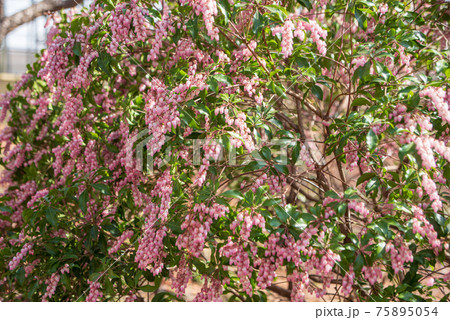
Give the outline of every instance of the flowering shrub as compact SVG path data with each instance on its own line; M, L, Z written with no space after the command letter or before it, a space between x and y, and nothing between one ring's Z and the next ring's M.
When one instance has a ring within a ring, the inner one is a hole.
M128 1L96 0L89 9L53 16L47 46L25 76L1 98L1 119L7 122L0 134L3 170L0 215L0 295L3 300L74 301L140 301L150 293L154 301L186 299L186 288L196 281L202 284L193 301L241 300L266 301L268 292L276 292L298 302L313 297L329 300L376 301L448 300L449 285L450 113L448 46L448 4L444 1L382 1L236 0Z

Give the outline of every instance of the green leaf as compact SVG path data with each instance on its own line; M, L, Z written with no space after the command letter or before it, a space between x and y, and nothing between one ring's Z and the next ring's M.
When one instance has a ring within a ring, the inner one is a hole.
M75 42L74 46L73 47L73 53L78 56L80 57L82 56L81 45L79 42Z
M89 279L90 281L94 281L95 282L99 280L102 275L103 274L99 272L95 272L89 275Z
M160 286L158 286L146 285L142 286L138 289L144 292L152 292L156 291L159 287Z
M370 106L370 101L364 98L360 98L362 97L354 99L351 105L352 107L355 106L367 105Z
M378 138L376 134L374 133L372 129L370 129L366 137L366 141L370 152L372 153L374 151L378 144Z
M47 207L45 210L46 216L46 220L54 227L56 227L58 223L57 218L57 210L51 207Z
M311 92L320 100L324 99L323 98L323 90L319 87L321 86L315 85L314 84L311 88Z
M194 19L190 19L186 24L186 28L188 29L190 33L192 38L195 40L197 39L198 35L198 16L194 16L196 17Z
M228 76L220 73L213 75L213 78L220 82L226 83L227 84L231 86L232 85L233 85L232 79Z
M11 208L6 206L0 206L0 211L3 212L7 212L11 213L13 212Z
M275 205L280 203L282 201L279 199L267 199L267 201L266 199L262 205L264 207L271 207Z
M358 9L355 9L355 17L357 20L359 27L363 29L365 31L367 28L367 19L363 12Z
M335 209L338 215L340 216L344 215L347 211L347 203L345 203L341 202L336 205L336 209Z
M274 166L276 170L285 175L289 175L289 170L286 165L281 165L275 164Z
M110 75L111 71L111 66L110 66L112 59L111 55L109 53L102 51L100 53L99 51L98 64L98 65L102 71L106 73L108 75Z
M121 233L115 224L111 223L112 224L108 224L102 225L102 229L106 231L109 231L112 235L116 237L121 235Z
M24 284L25 280L25 271L24 267L20 267L17 271L16 274L16 278L18 282L18 283L20 286Z
M311 2L308 0L297 0L297 2L301 4L301 5L305 7L309 10L313 9L312 8Z
M287 98L286 94L285 93L286 90L282 84L277 85L272 81L270 81L267 85L272 92L285 99Z
M324 195L325 197L329 197L333 199L340 199L339 195L333 190L327 190Z
M253 18L253 26L252 30L254 34L258 36L262 29L263 25L264 18L263 17L257 9L256 12Z
M283 22L285 22L284 21L288 15L288 13L285 8L281 7L283 6L273 5L267 5L263 7L265 8L272 13L276 15L276 17Z
M364 264L364 259L360 253L357 254L354 264L354 269L355 273L357 273L361 272L361 270Z
M92 184L93 188L94 188L102 193L102 194L107 195L112 195L110 191L109 192L109 187L107 185L101 184Z
M247 203L251 206L253 207L254 201L254 194L252 190L250 190L246 192L244 198Z
M213 77L212 77L208 79L207 83L210 90L216 93L220 92L219 91L219 88L217 80Z
M272 157L271 150L267 147L263 147L260 151L263 158L264 159L268 161L270 161Z
M411 143L404 145L400 148L398 153L399 157L400 160L403 161L404 157L409 154L412 154L417 151L416 150L414 142L411 142Z
M371 193L373 191L378 189L380 185L380 181L378 177L376 176L372 178L371 178L367 184L365 188L367 194Z
M220 10L224 16L224 20L226 25L228 25L229 21L230 13L230 5L228 1L229 0L220 0L218 4L218 6Z
M357 194L357 191L353 188L349 188L344 191L344 196L346 199L350 199L355 195Z
M365 82L369 80L370 78L370 74L371 64L372 66L371 60L370 60L366 62L364 66L358 67L354 73L353 78L352 76L352 80L354 83L356 79L358 79L363 82Z
M219 195L223 197L236 198L242 200L244 198L241 192L240 192L236 190L230 190L223 192L223 193Z
M84 190L80 196L79 201L79 206L82 211L86 214L87 212L87 203L89 199L89 196L87 190Z
M293 147L292 152L292 157L291 162L292 164L296 164L297 161L299 157L300 151L300 144L298 143Z
M450 165L448 164L444 167L443 174L444 178L448 181L450 181Z
M273 218L271 219L270 219L268 223L271 227L276 228L277 228L282 224L278 219L274 218Z
M183 233L183 230L181 228L181 223L177 221L171 221L167 223L167 225L174 233L174 234L178 235Z
M243 171L246 172L258 170L266 166L267 165L266 163L262 163L259 161L251 161L244 167Z
M90 230L90 233L89 234L92 240L97 240L98 236L98 230L96 226L92 226Z
M307 212L303 212L302 214L301 212L300 218L305 221L308 222L315 221L317 218L311 214Z
M436 62L436 73L439 73L449 68L449 62L446 60L438 60L440 61Z
M120 152L117 146L110 144L106 144L106 149L107 147L108 151L115 153L119 153Z
M286 212L284 208L279 205L275 205L275 211L278 217L283 223L287 222L287 221L289 217L288 213Z
M376 175L376 173L372 172L368 172L363 174L358 178L357 182L357 186L358 185L368 180Z
M375 64L377 72L385 81L388 81L392 75L388 68L384 65L376 61L375 60Z

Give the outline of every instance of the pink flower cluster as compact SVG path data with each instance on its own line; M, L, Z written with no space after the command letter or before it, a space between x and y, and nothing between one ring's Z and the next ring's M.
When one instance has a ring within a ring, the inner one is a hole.
M298 272L298 270L294 270L293 273L288 276L287 279L289 281L293 284L293 288L291 294L291 301L294 301L301 302L305 301L305 292L308 287L309 287L310 283L310 281L309 276L307 272Z
M178 298L181 298L185 292L189 281L192 277L192 272L190 267L186 260L183 254L176 268L175 267L176 273L171 270L170 275L172 282L171 286L175 291Z
M247 126L245 120L246 122L246 117L245 113L241 112L236 116L238 117L234 120L234 124L238 127L240 136L241 136L245 147L249 153L253 152L256 148L249 128Z
M378 11L381 14L379 15L384 15L387 11L388 13L389 7L387 3L383 3L379 6Z
M72 78L70 84L71 87L76 88L88 88L91 81L91 77L89 72L88 72L91 62L99 56L98 52L94 50L90 50L92 51L87 52L80 58L80 62L72 74Z
M293 22L299 15L290 15L286 21L282 26L277 26L272 29L272 33L274 36L281 33L282 37L281 47L283 48L281 52L285 58L289 57L293 51L293 40L295 35L300 41L304 41L305 37L304 31L310 31L312 40L317 46L318 51L321 55L325 55L327 50L326 43L320 38L326 39L327 35L327 31L321 28L315 20L309 21L301 20Z
M340 256L330 250L320 249L318 250L311 246L310 242L313 236L317 235L318 231L316 227L309 225L301 234L299 240L295 241L293 237L285 234L281 235L278 233L270 235L264 245L267 248L265 252L265 258L260 258L255 261L254 266L259 268L257 280L258 285L263 289L271 284L275 276L275 272L279 266L284 264L285 261L295 263L293 264L303 272L299 272L296 268L292 274L288 276L288 281L292 282L293 288L291 295L291 300L296 301L303 301L306 289L311 293L315 293L317 297L321 297L326 293L326 289L329 288L334 277L334 273L331 272L337 261L340 261ZM323 284L322 288L317 288L309 286L309 275L313 272L323 278ZM318 235L317 241L323 241L325 228ZM302 258L302 254L306 256L306 260Z
M156 23L154 39L152 39L152 47L149 54L147 58L148 61L153 60L151 61L156 61L162 53L160 51L163 45L163 38L168 37L169 31L173 33L175 32L175 28L171 24L169 13L169 9L165 3L164 4L165 6L163 12L161 20ZM134 25L145 26L146 21L143 23L139 23L139 21L135 21ZM142 16L140 16L140 19L147 20ZM145 34L145 30L142 30L141 34ZM146 41L147 39L143 37L142 41ZM158 65L155 62L154 65Z
M217 161L222 153L222 146L215 141L207 138L205 142L202 147L205 153L202 160L202 164L193 180L195 185L202 186L206 180L207 171L210 165L209 162L210 159ZM208 119L210 118L205 118Z
M18 267L21 261L25 258L27 254L31 254L32 255L34 254L33 249L32 250L34 244L30 242L25 244L24 245L19 253L17 253L9 263L8 265L10 270L13 270Z
M47 189L43 189L36 192L36 193L27 204L27 207L30 208L32 207L37 200L42 198L46 196L47 196L49 191Z
M349 140L347 144L343 149L344 152L346 156L346 160L347 164L346 166L349 171L353 170L358 166L358 162L359 158L358 153L359 145L357 141L353 141Z
M301 148L299 158L300 160L304 161L305 164L309 170L314 170L315 168L315 162L311 155L310 151L306 143L304 143Z
M237 214L237 218L230 224L230 228L233 232L234 235L237 227L241 224L240 235L243 240L248 241L251 232L253 227L260 227L262 230L262 232L265 232L265 219L260 213L256 212L249 213L246 209Z
M90 290L85 300L87 302L96 302L100 298L104 295L103 294L100 289L100 283L97 281L92 281L88 280L88 284L90 285Z
M125 302L132 302L136 301L138 297L136 297L138 296L130 291L128 296L126 297Z
M239 278L242 285L243 289L248 295L252 296L253 292L252 286L250 280L252 270L248 253L246 252L241 244L233 241L230 236L226 245L220 248L221 255L226 257L230 259L230 264L237 266L237 275Z
M279 266L279 265L273 256L265 259L261 259L255 262L255 266L259 267L257 279L257 283L260 288L264 290L265 289L272 284L273 281L277 275L276 272ZM271 241L276 241L276 238L272 238Z
M163 240L167 233L168 229L166 226L155 227L156 222L164 223L166 222L170 205L172 189L172 177L170 173L170 169L167 169L158 179L155 186L150 195L156 199L160 199L160 205L151 202L151 198L146 201L150 201L144 209L144 215L146 215L144 230L144 235L139 240L139 245L136 253L135 260L138 264L138 268L145 269L151 265L150 269L155 276L163 270L163 259L167 254L164 250Z
M50 45L41 58L41 63L45 66L38 72L38 76L42 79L47 82L49 88L53 88L55 90L54 84L58 81L65 82L65 75L70 58L73 54L73 46L76 40L68 38L62 38L59 36L57 36Z
M35 113L34 112L33 118L31 122L27 131L29 133L34 129L39 121L39 120L44 119L47 115L48 109L48 105L49 105L51 101L49 97L47 96L42 96L44 97L40 97L37 101L31 101L38 106Z
M115 11L113 11L109 19L109 26L111 30L111 36L107 36L111 38L111 42L107 50L109 54L114 55L121 45L126 45L131 42L136 40L145 41L151 37L151 27L149 22L145 16L148 16L148 11L138 6L137 5L137 0L132 0L129 5L125 2L121 3L117 5ZM133 33L131 30L132 23L135 28Z
M228 278L226 278L221 281L215 278L209 278L203 275L204 283L200 292L196 296L193 301L196 302L218 302L222 301L221 295L223 290L222 288L223 284L229 284L230 282Z
M42 301L45 302L54 295L55 291L60 279L60 275L56 272L52 274L50 278L45 281L46 285L47 283L47 288L45 293L42 298Z
M28 74L23 74L20 80L16 82L12 90L5 93L0 94L0 122L4 121L7 115L7 113L10 107L10 103L11 99L17 96L19 92L19 91L32 77L32 75L27 73Z
M348 208L351 209L360 214L365 218L367 218L370 213L370 211L368 210L363 202L360 202L355 200L351 200L348 205Z
M232 66L229 70L233 72L238 70L237 69L241 64L242 62L246 61L250 58L254 58L253 53L257 47L257 42L253 40L246 44L241 44L238 48L233 51L233 55L235 58L235 60L230 62L232 62ZM264 61L262 65L265 65Z
M188 250L193 257L199 257L204 249L205 241L213 221L225 216L229 211L228 207L215 203L210 208L203 203L194 205L193 213L188 213L180 228L186 231L178 237L176 243L177 246L180 250L184 248Z
M256 95L256 91L258 86L259 81L262 79L258 78L260 77L254 76L251 78L241 75L233 78L233 82L242 84L244 86L244 90L248 95L250 97L255 96L255 99L258 104L261 104L263 99L262 94Z
M424 89L419 93L420 97L427 97L431 99L432 104L429 104L428 108L431 110L436 110L444 123L450 124L450 113L449 104L446 100L446 93L442 87L433 87L431 86Z
M324 41L320 38L326 39L327 35L327 31L321 28L317 22L313 20L311 21L299 21L296 27L296 31L294 32L298 33L302 31L300 30L310 31L312 40L316 45L318 50L321 55L325 55L327 50L327 47L325 41Z
M405 122L409 121L410 115L409 113L406 113L407 108L405 105L401 104L397 104L392 112L392 113L389 114L389 118L394 120L394 122L401 122L405 117Z
M35 260L26 266L24 267L25 273L25 277L28 277L33 271L36 265L37 265L41 262L40 259L35 259ZM0 246L0 248L2 248L1 244ZM0 242L1 243L1 240Z
M412 229L414 233L419 233L423 237L427 237L429 242L437 255L442 248L441 242L438 238L438 235L433 226L428 220L425 215L422 209L416 206L413 206L414 219L412 219L413 223L413 227Z
M417 152L420 156L422 160L422 166L428 170L436 167L436 160L434 156L433 150L435 151L445 159L450 162L450 149L442 140L438 140L430 136L426 135L417 136L413 135L409 135L406 140L407 143L412 141L415 143Z
M217 5L215 0L181 0L180 3L184 5L188 3L193 8L196 15L203 14L203 18L208 35L214 40L219 40L219 30L214 25L214 17L218 14Z
M282 33L282 40L281 44L282 50L281 52L285 58L290 56L292 54L293 50L293 35L294 25L292 21L291 20L287 20L282 26L277 26L273 28L272 33L275 37L276 34Z
M363 266L362 270L364 278L369 281L370 284L373 285L380 279L382 278L382 273L380 267L376 266L371 267L369 266Z
M348 296L351 292L352 290L355 277L355 273L354 272L352 264L349 268L349 271L345 273L345 275L342 280L342 285L341 292L344 296Z
M398 54L399 58L398 59L398 63L392 70L394 75L397 75L400 70L403 74L409 74L413 69L412 65L411 64L411 56L407 53L405 51L403 46L399 46L398 49L399 53ZM397 66L402 66L400 67Z
M404 244L402 239L397 237L395 240L395 245L390 242L387 243L385 249L387 253L391 252L390 253L392 267L395 274L399 273L400 271L404 271L404 264L407 262L413 262L414 258L411 250Z
M281 193L283 188L287 185L285 176L278 177L273 175L268 176L267 173L263 173L255 180L251 186L251 189L254 193L260 186L267 185L269 186L269 190L273 195L279 193L277 194Z
M152 264L150 268L153 274L155 275L159 274L162 270L164 265L162 260L165 256L163 251L164 249L163 240L167 233L167 227L154 228L151 224L149 225L147 224L144 231L145 232L143 237L139 239L139 245L138 249L136 253L135 261L138 262L138 268L143 269L141 270L147 269L148 266Z
M428 177L429 176L425 174L422 178L422 184L425 191L428 195L429 196L432 203L432 207L435 212L437 212L442 209L442 203L440 199L439 193L437 191L435 182Z
M114 243L108 251L108 252L110 255L116 252L120 249L120 247L125 241L133 236L134 232L130 230L124 232L123 233Z

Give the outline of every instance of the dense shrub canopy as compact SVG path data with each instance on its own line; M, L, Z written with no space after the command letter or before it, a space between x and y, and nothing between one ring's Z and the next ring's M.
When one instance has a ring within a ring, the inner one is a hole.
M185 299L185 288L195 280L202 285L194 301L227 300L262 301L272 290L299 302L313 296L327 300L374 301L448 299L449 281L450 120L448 78L449 4L444 1L388 1L230 0L130 1L96 0L89 9L52 16L47 46L26 74L1 100L1 120L7 123L0 133L3 194L0 199L0 295L3 300L111 301L140 300L149 292L155 301ZM170 290L160 290L161 283L172 286Z

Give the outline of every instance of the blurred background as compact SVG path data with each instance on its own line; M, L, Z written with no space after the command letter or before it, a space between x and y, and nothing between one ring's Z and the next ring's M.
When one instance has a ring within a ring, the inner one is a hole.
M22 73L27 71L26 65L33 63L36 59L36 54L46 47L46 37L50 27L44 28L47 18L46 12L68 8L86 6L90 4L93 0L0 0L0 93L5 92L7 83L17 81Z
M9 33L1 44L0 55L0 72L18 75L26 71L26 65L31 63L36 60L35 54L45 47L47 30L43 28L48 17L44 16L40 16L32 21L24 24L18 27ZM27 8L41 1L42 0L3 0L3 8L5 16L10 16Z

